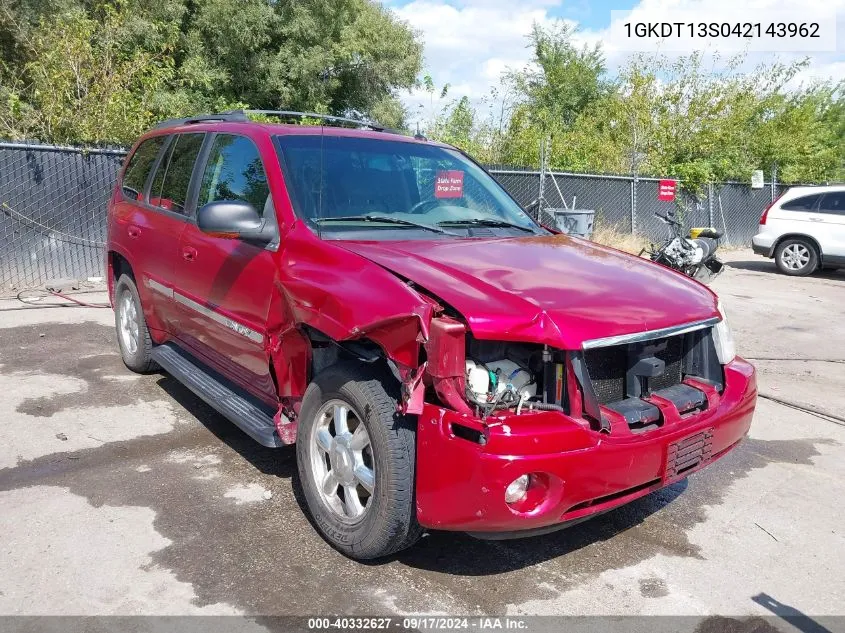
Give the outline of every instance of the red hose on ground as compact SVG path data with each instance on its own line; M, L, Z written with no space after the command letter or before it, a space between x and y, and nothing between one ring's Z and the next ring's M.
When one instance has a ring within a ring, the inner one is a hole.
M28 307L22 307L2 308L0 311L4 311L45 308L74 307L99 308L110 308L111 306L107 303L93 303L80 300L72 296L53 290L25 290L20 292L16 295L16 299ZM39 304L37 300L48 296L55 296L65 300L67 303L47 303ZM26 293L43 293L33 300L23 295Z

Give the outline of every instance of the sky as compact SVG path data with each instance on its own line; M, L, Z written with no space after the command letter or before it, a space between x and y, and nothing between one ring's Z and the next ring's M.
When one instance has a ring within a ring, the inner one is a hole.
M817 19L828 25L835 14L836 30L836 51L778 53L778 58L784 61L810 56L810 66L793 81L795 85L817 78L845 79L845 0L754 0L747 2L732 0L517 0L381 0L413 28L420 32L424 45L424 72L431 75L438 89L446 83L450 85L447 101L467 95L477 107L508 68L520 69L528 63L531 55L526 38L534 22L547 25L556 20L566 20L577 24L579 40L584 43L602 43L609 73L613 75L631 54L615 46L610 36L611 10L632 10L634 15L664 16L681 9L690 11L704 21L732 19L737 7L742 7L759 20L772 19L780 11L792 11L803 20ZM408 109L411 122L424 119L444 104L436 99L432 105L429 95L420 89L401 96ZM774 53L748 52L746 65L750 69L762 60L774 61ZM677 50L666 54L677 55L693 51Z

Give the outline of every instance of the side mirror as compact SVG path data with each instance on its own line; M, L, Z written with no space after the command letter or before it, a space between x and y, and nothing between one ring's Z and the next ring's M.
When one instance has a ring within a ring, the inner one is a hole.
M258 212L250 203L243 201L217 201L206 204L197 211L197 226L203 232L216 237L232 239L239 239L267 244L272 241L274 236L271 225L259 216Z

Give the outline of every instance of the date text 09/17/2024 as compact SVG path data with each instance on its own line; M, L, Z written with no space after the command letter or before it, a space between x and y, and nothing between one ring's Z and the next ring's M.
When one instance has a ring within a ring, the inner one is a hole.
M309 618L307 622L307 629L315 631L342 630L406 630L425 631L474 630L490 631L495 630L527 631L528 627L527 619L516 617L457 617L435 616L406 616L401 618L387 617L319 617Z

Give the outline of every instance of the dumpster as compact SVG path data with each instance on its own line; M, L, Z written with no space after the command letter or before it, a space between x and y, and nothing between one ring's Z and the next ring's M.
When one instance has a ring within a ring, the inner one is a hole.
M546 211L554 217L556 228L564 233L584 238L590 238L593 231L594 216L595 210L555 208Z

